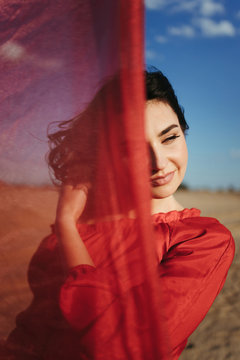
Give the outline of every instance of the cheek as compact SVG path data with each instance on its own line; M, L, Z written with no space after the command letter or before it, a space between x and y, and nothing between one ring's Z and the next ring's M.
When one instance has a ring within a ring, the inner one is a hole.
M179 168L181 168L185 171L187 166L188 158L188 152L186 143L185 138L179 145L177 153L177 160Z

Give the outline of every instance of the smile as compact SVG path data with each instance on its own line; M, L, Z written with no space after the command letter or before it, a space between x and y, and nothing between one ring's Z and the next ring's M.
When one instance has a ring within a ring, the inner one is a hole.
M151 185L154 187L165 185L169 183L170 183L174 176L175 171L173 171L169 173L164 176L160 176L152 180L151 181Z

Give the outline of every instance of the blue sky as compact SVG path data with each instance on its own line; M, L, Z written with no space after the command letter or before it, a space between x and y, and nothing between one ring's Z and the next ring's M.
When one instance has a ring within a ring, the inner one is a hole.
M231 187L240 188L240 72L240 2L232 0L145 0L146 10L146 62L159 68L170 80L185 111L186 118L190 126L187 138L189 149L189 167L184 181L192 188L206 187L214 189Z

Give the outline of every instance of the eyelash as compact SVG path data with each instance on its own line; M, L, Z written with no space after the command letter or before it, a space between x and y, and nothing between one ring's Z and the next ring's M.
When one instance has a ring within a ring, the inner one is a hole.
M180 137L180 135L173 135L165 139L162 143L174 141L176 138Z

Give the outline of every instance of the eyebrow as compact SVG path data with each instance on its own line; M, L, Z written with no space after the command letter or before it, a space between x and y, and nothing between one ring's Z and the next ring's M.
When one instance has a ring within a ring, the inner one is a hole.
M178 127L176 128L180 127L179 126L175 124L173 124L171 125L165 129L161 131L158 135L158 137L160 137L164 135L174 128Z

